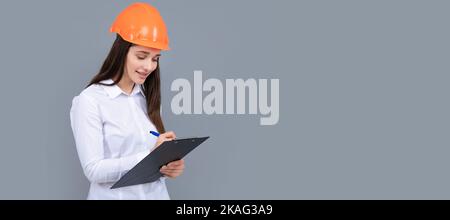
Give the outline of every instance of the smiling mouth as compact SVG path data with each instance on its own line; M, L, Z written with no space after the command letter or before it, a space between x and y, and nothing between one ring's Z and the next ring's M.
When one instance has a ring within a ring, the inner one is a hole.
M145 78L149 75L148 74L140 73L136 71L135 71L137 74L143 78Z

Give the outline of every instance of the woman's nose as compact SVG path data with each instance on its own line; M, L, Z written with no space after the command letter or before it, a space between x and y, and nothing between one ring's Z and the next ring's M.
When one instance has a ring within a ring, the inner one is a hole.
M152 61L148 62L146 62L146 64L144 66L145 71L148 72L152 72L155 68L156 70L156 67L157 63Z

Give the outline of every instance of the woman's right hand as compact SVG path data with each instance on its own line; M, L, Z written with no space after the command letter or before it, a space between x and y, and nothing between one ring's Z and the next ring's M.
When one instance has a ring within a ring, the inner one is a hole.
M152 150L156 149L158 147L163 143L166 141L170 141L175 139L176 137L175 133L173 131L170 131L160 134L156 142L155 146Z

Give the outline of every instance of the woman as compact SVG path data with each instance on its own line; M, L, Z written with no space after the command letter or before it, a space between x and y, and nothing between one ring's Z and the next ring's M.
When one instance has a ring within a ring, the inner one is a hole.
M91 184L87 199L169 199L164 177L176 178L184 171L184 161L180 160L172 162L162 167L160 172L165 175L156 182L113 189L109 189L112 185L154 149L164 142L175 138L175 134L171 132L166 132L160 115L161 96L160 91L160 73L158 64L161 50L169 50L167 31L164 23L158 11L153 7L144 3L135 3L126 8L116 19L111 28L111 32L117 33L116 39L98 74L91 81L86 89L73 99L70 115L72 128L80 161L84 172ZM157 138L148 132L152 130L162 134Z

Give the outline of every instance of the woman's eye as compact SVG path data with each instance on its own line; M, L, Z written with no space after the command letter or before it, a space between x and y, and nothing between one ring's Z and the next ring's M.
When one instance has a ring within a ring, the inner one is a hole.
M140 60L143 60L147 57L140 57L138 56L139 61Z
M156 58L151 61L155 62L158 62L159 60L159 58Z

